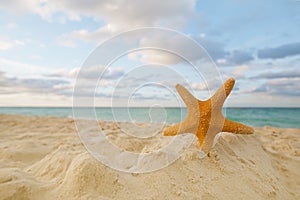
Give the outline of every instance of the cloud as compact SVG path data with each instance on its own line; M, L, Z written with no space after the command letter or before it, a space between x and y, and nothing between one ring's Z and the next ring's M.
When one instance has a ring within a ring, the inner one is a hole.
M261 85L253 89L252 92L260 92L258 93L263 92L265 92L263 93L268 92L268 88L266 84L262 84L264 85Z
M190 88L196 91L204 91L213 90L211 91L218 89L220 87L219 83L221 82L220 77L214 77L214 78L206 80L202 82L192 82L188 84L182 84L186 87L192 87Z
M104 67L98 66L90 69L82 74L82 78L74 95L73 93L74 86L79 69L80 68L68 69L60 69L44 75L42 78L31 78L9 77L3 72L0 71L0 94L4 97L3 95L20 94L20 95L27 94L32 97L38 95L47 95L51 98L55 96L68 97L75 95L77 97L91 98L92 97L108 99L112 97L121 100L128 99L131 92L137 90L137 91L132 97L135 101L148 100L156 101L161 100L163 101L170 100L169 93L171 88L176 94L174 86L180 81L177 77L170 76L170 73L159 72L156 67L149 69L148 67L144 74L138 71L132 74L125 74L123 68L108 69L107 73L101 80L96 87L95 79L98 79L97 74L101 74L100 69L104 70ZM180 83L187 87L197 91L206 91L207 87L206 83L198 83L194 82L189 84L183 79ZM30 102L35 102L32 98ZM212 84L216 81L211 80ZM117 82L118 78L123 78L118 81Z
M158 0L146 1L141 1L137 0L133 1L126 0L118 1L99 1L93 0L88 3L82 0L76 1L64 0L58 4L52 5L51 1L46 4L45 7L53 7L52 12L62 12L70 19L81 19L81 16L90 16L97 20L105 21L105 24L97 29L90 31L85 29L75 30L69 33L64 34L59 37L60 44L64 46L74 48L77 40L88 42L94 42L98 43L103 41L122 31L139 27L148 27L159 26L179 29L185 26L189 20L196 16L195 8L196 2L195 0L167 0L162 2Z
M245 77L245 73L249 70L249 66L245 65L241 65L241 66L236 67L234 71L233 72L233 77L237 78L235 79L240 79Z
M79 89L76 94L73 94L74 80L66 80L65 75L66 71L61 70L59 74L57 71L57 75L40 78L30 78L10 77L6 76L5 72L0 71L0 104L6 106L10 105L17 106L15 105L24 106L60 106L58 105L70 106L72 102L70 98L74 95L77 97L88 99L93 98L97 98L97 105L109 105L109 100L112 95L112 90L107 90L107 86L103 87L98 87L97 90L94 90L95 83L93 79L89 81L90 79L86 79L82 82L86 85L80 85ZM109 86L116 84L115 80L111 79L104 79L105 84L109 84ZM112 78L117 75L114 73L112 73L107 76L107 78ZM114 98L125 98L121 94L117 94ZM69 75L73 73L67 73ZM87 78L90 76L85 76ZM10 100L9 98L14 98Z
M108 24L101 27L94 31L90 31L83 29L73 31L69 33L66 33L60 36L59 35L58 41L61 45L67 47L71 48L75 48L77 45L76 41L80 40L81 41L87 42L98 43L105 41L104 40L109 38L121 31L121 27Z
M70 48L76 48L77 46L77 45L76 41L67 34L65 35L59 36L57 40L58 44L60 44L62 46Z
M46 74L51 72L52 71L48 68L44 66L42 66L31 64L21 62L9 59L3 58L0 57L0 69L5 69L5 73L10 76L14 75L18 75L18 77L29 78L36 77L40 77L42 73L43 74Z
M250 77L253 79L270 79L287 78L300 78L300 70L298 69L296 70L287 70L275 72L268 72L262 73L256 76Z
M16 23L12 22L9 23L5 26L9 29L16 29L18 26Z
M58 13L62 14L70 20L80 20L84 16L92 17L96 20L105 22L103 26L91 31L86 29L75 30L64 34L58 37L58 40L61 45L71 48L76 48L78 40L88 42L93 42L98 43L103 41L122 31L131 28L150 26L161 26L179 29L185 26L189 20L198 18L198 16L195 10L196 4L196 0L174 0L160 1L156 0L148 1L131 1L127 0L119 1L100 1L92 0L88 2L81 0L77 1L65 0L60 1L49 1L38 4L33 2L31 12L36 12L46 19L50 19ZM225 44L209 39L203 32L193 38L206 49L210 56L221 65L240 65L254 59L250 52L239 50L235 50L231 52L225 50ZM154 61L163 60L172 64L177 63L180 59L173 55L168 55L151 51L143 53L141 57L142 62L147 63ZM171 39L159 38L155 39L158 42L170 43L165 46L180 48L187 51L192 55L188 56L196 59L200 57L180 41ZM11 3L8 8L14 10L14 6L19 11L19 6ZM149 42L156 43L153 40ZM25 10L30 11L24 8Z
M130 100L132 101L137 100L170 100L169 96L170 97L171 96L165 95L162 96L161 94L156 95L158 94L150 94L152 95L141 93L135 93L131 96Z
M60 83L56 84L52 87L54 88L56 93L62 94L67 96L71 96L73 95L83 97L93 97L95 94L95 97L103 97L107 98L111 96L111 90L116 84L116 80L124 75L124 69L121 67L111 68L107 68L104 66L100 65L98 66L94 66L84 69L77 68L69 69L59 69L47 74L44 74L45 77L66 80L70 81L66 84L64 83L58 84ZM73 94L73 88L76 84L76 93ZM78 79L78 75L80 72L80 79Z
M92 17L96 20L103 20L109 24L131 27L144 26L167 25L179 26L184 24L187 19L195 14L194 8L195 10L196 0L168 0L164 1L156 0L147 1L131 0L124 0L118 1L104 0L100 1L96 0L89 0L88 2L84 0L79 0L75 1L71 0L62 0L60 1L56 0L50 1L20 0L14 1L0 1L0 7L7 9L19 14L28 13L36 13L46 19L51 20L56 15L60 13L65 15L65 17L71 20L81 20L82 16Z
M106 79L116 79L120 77L124 74L124 68L120 67L112 68L100 65L98 66L94 66L86 68L82 68L64 69L58 69L51 73L45 74L45 76L52 77L56 77L67 78L76 79L78 74L79 72L82 79L98 79L102 74L101 78Z
M42 6L39 1L29 0L17 0L13 1L0 1L0 8L1 8L13 11L15 13L19 14L30 13L28 12L35 13L39 13L41 9L41 5Z
M147 49L137 52L133 52L127 55L129 60L140 61L143 63L151 64L153 63L157 63L163 65L173 65L183 61L182 58L181 58L175 54L171 53L173 52L169 52L162 50L151 50Z
M236 80L245 78L246 72L248 72L250 68L248 67L250 66L243 64L245 65L239 65L233 68L234 69L230 68L222 68L221 71L223 75L224 78L227 79L231 77L235 78Z
M295 42L297 43L291 43L282 45L277 47L271 48L266 48L258 50L258 58L265 59L269 58L272 59L276 59L283 58L300 54L300 42Z
M43 75L46 76L50 77L63 78L72 78L72 79L76 78L77 75L79 70L80 70L79 68L67 69L62 69L64 68L55 70L52 72L51 72Z
M16 47L23 46L25 45L25 43L19 40L13 40L11 41L0 41L0 51L3 50L7 50L12 49Z
M63 80L56 79L34 78L23 78L11 77L7 77L4 72L0 72L0 81L1 85L0 88L0 92L1 94L22 93L38 93L36 94L43 93L52 93L63 94L64 90L62 90L62 86L68 86L68 89L70 89L70 82ZM63 88L67 90L67 87Z
M269 80L261 85L255 88L252 92L265 93L269 94L270 95L289 96L293 96L298 97L300 96L300 87L299 80L300 82L300 77L292 79L287 78L283 78L271 80Z
M186 42L187 38L179 35L170 36L161 34L162 35L150 36L146 36L140 40L140 47L158 47L162 48L166 50L178 52L184 52L185 56L188 61L198 61L204 58L207 60L208 58L206 52L215 62L221 66L225 66L240 65L247 63L254 60L253 52L246 50L237 49L230 51L226 50L226 47L224 43L213 40L209 38L204 35L190 38L193 39L204 49L203 53L200 53L194 49L195 47L190 45ZM134 52L128 55L128 58L132 60L139 60L144 63L162 63L164 64L173 65L184 61L180 56L176 55L171 52L162 51L158 50L147 50L149 49L138 52Z
M228 54L229 55L224 58L227 60L227 63L232 64L236 64L238 65L243 64L254 59L253 55L250 52L242 50L234 50Z
M229 53L225 51L225 45L223 43L208 39L207 37L201 37L195 40L200 44L200 45L204 47L204 48L209 54L212 58L214 60L221 59L219 58L223 58Z
M171 52L184 53L185 59L194 62L202 59L209 60L208 54L211 58L215 60L219 58L223 58L227 53L224 49L224 44L209 39L205 37L197 37L196 41L203 50L202 52L199 52L197 45L197 50L195 50L196 46L193 44L185 42L190 39L180 35L175 34L173 35L161 33L163 34L157 35L146 36L140 39L139 44L141 48L147 47L151 47L158 48L153 50L145 49L139 52L134 52L128 55L129 59L135 60L139 60L144 63L159 63L169 65L174 65L181 62L185 62L183 58L180 57L184 55L177 55Z

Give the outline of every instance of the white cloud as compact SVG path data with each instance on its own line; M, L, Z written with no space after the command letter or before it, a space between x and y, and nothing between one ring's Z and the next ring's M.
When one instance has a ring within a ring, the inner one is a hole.
M217 89L222 85L218 85L221 83L220 77L213 77L213 78L205 80L205 81L194 82L190 83L191 90L192 89L198 91L204 91L215 92L213 91Z
M37 13L43 18L51 20L55 14L60 13L64 14L69 20L80 20L82 16L92 17L97 20L100 19L106 21L107 23L125 27L150 26L159 25L165 25L182 26L188 17L190 17L195 14L194 10L196 2L195 0L167 0L163 1L157 0L146 1L134 0L122 0L118 1L114 0L104 0L100 1L96 0L84 1L86 0L79 0L75 1L71 0L50 0L52 1L44 0L40 1L32 0L17 0L13 1L0 1L0 7L7 9L19 14L26 13Z
M55 93L59 94L64 91L61 90L56 92L56 87L59 86L69 84L69 82L64 80L56 79L35 78L29 78L11 77L7 77L5 73L4 72L0 72L0 80L1 84L0 89L0 93L2 94L21 93Z
M76 48L77 46L77 45L74 39L73 39L68 36L62 35L64 36L59 37L58 42L59 44L65 47L72 48Z
M145 49L147 50L142 50L138 52L133 52L128 54L128 58L129 60L140 61L143 63L150 63L152 64L157 63L161 65L173 65L178 63L183 60L178 56L169 52L168 52L161 50L153 50Z
M268 80L264 83L257 87L252 90L251 92L265 93L273 96L277 95L281 96L296 97L299 99L300 95L300 83L299 85L300 78L298 77L294 77L296 78L281 78Z
M288 78L300 78L300 69L296 68L297 69L289 69L278 71L271 71L273 72L268 71L263 73L261 73L255 76L251 77L253 79L271 79Z
M80 70L80 68L52 70L37 66L21 63L14 61L1 58L0 61L0 104L18 106L22 105L26 106L31 105L37 105L37 103L43 105L71 105L70 97L73 95L73 90L77 75ZM116 85L116 79L124 74L124 70L122 67L110 68L106 68L103 66L95 66L81 72L81 76L84 80L79 88L82 93L78 94L84 97L89 97L94 94L95 82L104 70L106 70L101 80L101 87L110 87ZM20 96L24 96L24 101L17 100L17 99L7 103L7 98L14 96L17 92ZM97 98L107 98L110 94L101 89L100 92L96 92ZM20 72L23 67L26 70L22 70L24 73ZM36 102L34 98L39 95ZM43 98L47 96L50 98Z
M178 29L184 27L189 19L196 16L195 11L195 0L171 0L161 1L157 0L147 1L131 1L127 0L115 1L95 1L97 0L87 2L82 0L80 1L75 1L65 0L58 3L54 1L49 2L45 5L45 9L50 6L53 13L60 12L64 13L70 19L80 20L81 16L90 16L97 20L104 20L106 24L96 30L90 31L83 29L78 30L65 34L60 37L61 44L68 47L74 47L77 39L87 42L94 42L98 43L103 41L122 31L138 27L161 26Z
M205 38L206 36L206 34L202 33L200 33L199 36L201 38Z
M52 107L63 106L71 106L72 104L72 97L67 97L59 95L54 94L50 95L46 93L32 94L34 93L14 93L10 94L6 94L4 95L0 94L0 106L15 106L30 107L34 106L39 107L48 106Z
M40 8L40 4L39 1L29 0L17 0L13 1L1 1L0 4L0 8L2 8L10 10L17 14L30 13L28 12L35 13L39 12Z
M12 22L9 23L5 26L9 29L16 29L18 26L16 23Z
M204 61L210 61L210 58L215 59L226 57L225 56L229 53L224 50L224 45L220 43L213 41L206 37L200 37L194 38L188 37L178 34L166 32L166 33L159 32L159 34L153 35L147 35L140 39L140 44L139 44L141 48L145 47L149 48L153 47L156 48L152 50L147 49L139 52L133 52L137 55L129 55L129 59L137 60L137 59L144 63L159 63L167 65L173 65L185 61L185 59L190 62L193 62L201 60Z
M81 40L85 42L99 43L107 39L121 31L122 29L121 27L114 25L108 24L94 31L90 32L84 29L77 30L66 34L61 35L58 40L61 45L71 48L77 47L76 42L77 40Z
M30 77L30 78L35 77L39 77L42 75L40 74L45 74L50 73L51 70L49 68L32 64L25 63L8 59L0 57L0 69L1 71L5 71L6 74L10 76L15 76L27 78Z
M202 91L203 90L207 90L207 85L204 83L193 83L192 82L191 87L193 90L198 90Z
M103 73L103 77L101 78L108 79L115 79L123 75L124 73L124 68L122 67L110 68L106 68L106 66L98 65L99 66L94 66L86 68L79 68L79 67L71 69L59 69L47 74L46 75L46 76L51 77L56 77L65 78L76 79L79 72L81 73L80 78L88 79L92 79L94 80L99 78L102 73Z
M240 79L245 77L245 73L249 70L249 66L247 65L242 65L235 67L235 68L233 72L232 76L237 79Z
M115 1L100 1L92 0L87 2L83 0L75 1L68 0L54 1L45 1L38 3L31 2L32 8L32 12L40 14L43 18L52 20L57 14L62 14L71 20L79 20L84 16L92 17L97 20L106 22L103 26L93 31L85 29L76 30L62 35L58 38L60 44L67 47L73 48L77 46L77 41L94 42L99 43L122 31L138 27L153 26L160 26L178 29L182 28L187 24L188 20L198 18L195 10L196 0L171 0L161 1L157 0L147 1L131 1L127 0ZM145 38L141 43L164 43L166 47L175 48L189 52L191 58L196 59L199 57L181 40L176 40L176 38L158 38L149 39ZM181 59L169 53L156 52L152 51L146 51L141 57L142 62L154 62L161 61L172 64L178 63ZM209 40L203 32L197 39L209 52L213 58L221 58L225 53L223 49L223 45ZM7 8L17 11L20 10L20 6L11 2ZM24 11L30 12L25 6Z
M24 46L25 44L25 43L19 40L13 40L11 41L0 41L0 50L7 50L20 46Z
M217 64L224 65L228 64L227 63L227 60L225 59L218 59L216 60Z

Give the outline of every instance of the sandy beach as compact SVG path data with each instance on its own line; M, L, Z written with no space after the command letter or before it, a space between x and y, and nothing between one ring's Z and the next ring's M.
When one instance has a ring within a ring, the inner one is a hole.
M165 168L154 172L142 174L125 173L114 170L102 164L90 155L82 144L76 131L74 120L70 118L42 117L8 115L0 115L0 199L150 199L189 199L193 200L200 199L300 199L300 130L291 128L255 127L254 135L235 135L227 133L222 133L209 155L203 158L199 157L199 149L196 142L189 147L180 157L177 161ZM129 137L124 137L116 124L109 122L101 122L102 129L107 132L107 137L114 143L129 151L141 151L145 148L157 147L166 140L159 134L154 138L144 141L144 145L139 144L136 149Z

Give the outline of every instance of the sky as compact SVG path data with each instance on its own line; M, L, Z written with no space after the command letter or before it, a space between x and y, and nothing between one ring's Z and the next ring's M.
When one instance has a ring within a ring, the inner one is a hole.
M300 1L294 0L261 1L257 0L198 1L190 0L141 1L137 0L99 0L51 0L24 0L4 1L0 0L0 106L72 106L75 101L83 100L97 106L182 106L175 89L177 83L184 84L198 99L208 99L214 92L228 77L236 78L236 85L225 105L231 107L300 107ZM111 56L118 57L109 64L101 61ZM198 51L188 42L195 42L201 46L202 50ZM132 51L124 51L122 55L111 55L132 46ZM156 27L157 31L153 31L148 27Z

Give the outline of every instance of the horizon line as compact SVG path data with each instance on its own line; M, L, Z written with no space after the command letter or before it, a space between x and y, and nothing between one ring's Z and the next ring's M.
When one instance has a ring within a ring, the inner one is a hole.
M73 108L72 106L0 106L0 108ZM225 108L300 108L300 105L299 107L295 106L288 107L288 106L251 106L236 106L236 107L229 106L227 107L222 107ZM154 107L146 106L113 106L115 107L109 106L95 106L94 108L152 108ZM159 108L187 108L185 107L170 106L167 106L163 107L156 107ZM94 107L84 106L77 106L79 107L74 107L77 108L92 108ZM155 106L154 108L156 108Z

